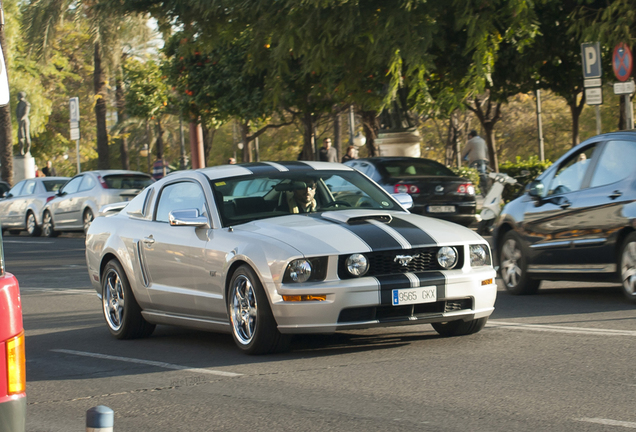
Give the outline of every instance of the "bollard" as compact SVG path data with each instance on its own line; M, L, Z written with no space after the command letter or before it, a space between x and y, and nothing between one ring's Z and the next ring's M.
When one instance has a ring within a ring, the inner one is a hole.
M86 432L112 432L114 424L114 411L106 406L100 405L87 410L86 418Z

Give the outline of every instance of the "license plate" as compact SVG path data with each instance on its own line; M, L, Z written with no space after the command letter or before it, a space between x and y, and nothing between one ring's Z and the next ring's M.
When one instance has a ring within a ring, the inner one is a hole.
M428 286L426 287L396 289L392 290L392 305L397 306L402 305L426 303L437 302L437 290L436 286Z
M450 213L455 212L455 206L428 206L428 212L431 213Z

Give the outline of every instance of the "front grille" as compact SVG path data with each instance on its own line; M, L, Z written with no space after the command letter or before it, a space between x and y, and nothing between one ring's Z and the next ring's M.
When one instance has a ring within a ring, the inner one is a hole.
M409 321L412 317L419 318L425 318L431 315L440 315L441 313L472 309L472 298L460 299L402 306L390 306L364 307L343 309L339 314L338 323L346 323L372 321L378 320L382 322L403 321Z
M376 276L409 273L414 273L426 271L435 271L442 270L437 261L436 255L440 247L426 247L406 250L402 249L398 250L373 252L363 254L367 257L369 264L369 270L365 276ZM339 256L338 274L341 279L353 278L346 269L346 260L350 255ZM414 257L405 267L395 260L398 255L406 255ZM458 262L454 268L461 268L463 265L463 247L457 246L455 248L458 254Z

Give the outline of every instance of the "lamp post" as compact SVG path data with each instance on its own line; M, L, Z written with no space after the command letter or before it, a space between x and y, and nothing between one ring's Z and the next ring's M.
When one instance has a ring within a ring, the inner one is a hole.
M353 139L353 144L355 148L355 156L357 159L359 148L364 146L366 143L366 138L362 133L358 132L358 133Z

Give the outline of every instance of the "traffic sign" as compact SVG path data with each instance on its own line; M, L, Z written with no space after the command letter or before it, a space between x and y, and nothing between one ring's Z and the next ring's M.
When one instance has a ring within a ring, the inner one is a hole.
M601 87L594 87L585 89L586 103L588 105L599 105L603 104L602 91Z
M602 85L602 80L599 78L596 78L592 79L585 79L584 82L584 86L585 88L590 87L601 87Z
M634 93L635 89L635 85L633 80L632 80L624 82L614 83L614 93L617 95L628 95Z
M7 75L6 66L4 60L4 55L0 46L0 106L4 106L8 104L10 100L10 96L8 79Z
M78 128L71 128L70 131L70 139L73 140L79 140L80 138L80 129Z
M77 97L70 98L69 103L70 122L73 123L73 122L78 123L80 119L79 103L79 99L78 97Z
M614 49L612 60L612 64L614 73L616 77L619 81L626 81L630 78L632 70L633 62L632 54L630 48L625 44L621 42Z
M581 44L581 50L583 70L583 75L584 79L596 78L600 78L602 74L600 44L599 42L593 42L589 43L585 43Z

